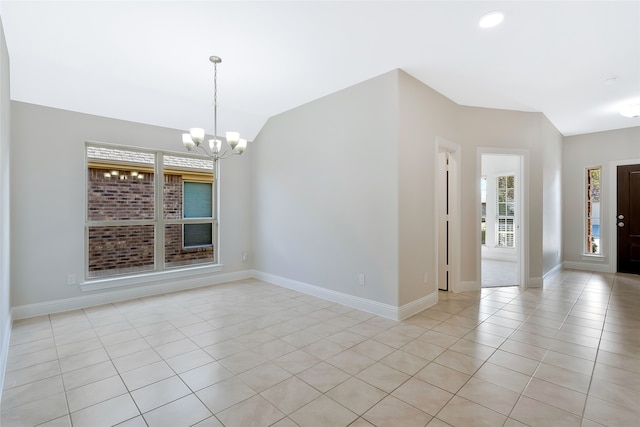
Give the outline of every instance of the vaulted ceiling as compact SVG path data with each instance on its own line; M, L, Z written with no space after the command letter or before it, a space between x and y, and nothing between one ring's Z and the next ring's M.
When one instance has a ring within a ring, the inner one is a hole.
M208 58L213 54L223 58L218 70L219 130L238 130L251 141L269 117L399 67L458 104L544 113L565 136L640 125L640 118L625 118L617 112L622 105L640 101L640 1L349 1L50 1L1 1L0 10L10 57L12 99L20 101L179 129L195 126L213 130L213 67ZM501 9L506 17L500 26L490 29L480 29L477 22L484 13Z

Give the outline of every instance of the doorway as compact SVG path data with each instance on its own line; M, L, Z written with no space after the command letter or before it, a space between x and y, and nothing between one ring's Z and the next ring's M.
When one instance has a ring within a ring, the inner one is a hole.
M456 292L460 292L460 246L460 181L459 177L460 151L459 145L436 136L436 143L435 196L434 212L436 221L435 228L436 237L435 242L435 248L437 265L436 274L436 282L439 290Z
M625 273L640 274L640 165L621 165L617 166L617 209L616 213L617 237L617 272Z
M522 215L522 156L507 154L481 154L481 161L480 234L481 238L480 259L480 277L481 287L517 286L521 285L521 248L523 244L520 228Z

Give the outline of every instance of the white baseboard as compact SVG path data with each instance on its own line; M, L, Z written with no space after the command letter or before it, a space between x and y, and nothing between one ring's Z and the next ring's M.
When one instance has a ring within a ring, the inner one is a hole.
M398 312L398 319L394 320L403 320L408 318L438 303L438 292L434 292L430 294L399 307Z
M565 269L571 269L589 271L604 272L608 273L613 272L609 263L604 264L602 263L592 263L580 262L564 261L563 265Z
M14 320L79 309L148 296L253 278L351 307L393 320L403 320L437 303L437 292L428 295L399 307L336 291L294 280L253 270L247 270L238 272L218 274L181 279L173 278L153 284L123 289L122 288L110 290L102 289L89 295L12 307L11 315Z
M0 390L3 390L6 368L6 363L7 363L11 332L12 328L12 316L10 312L2 336L2 340L0 343ZM1 402L2 394L0 391L0 406L1 408Z
M481 288L476 281L459 281L458 285L454 291L455 293L466 292L477 291L481 290Z
M543 282L552 278L558 274L563 270L564 266L565 265L561 262L548 272L547 273L543 275Z
M543 278L541 277L529 277L526 284L525 288L538 288L543 287Z
M254 278L289 289L337 303L393 320L401 320L427 308L437 302L437 293L434 293L420 299L399 307L336 291L275 275L267 273L256 271Z
M185 279L174 278L153 284L132 288L113 290L70 298L12 307L11 312L13 319L20 319L84 308L142 297L218 284L252 278L254 273L251 269L243 271L202 276Z

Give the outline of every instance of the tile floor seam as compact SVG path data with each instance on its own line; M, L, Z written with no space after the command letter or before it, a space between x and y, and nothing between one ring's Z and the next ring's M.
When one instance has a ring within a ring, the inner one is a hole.
M591 273L589 279L585 280L578 286L574 283L569 283L567 295L570 297L563 297L559 290L561 289L560 285L553 286L550 292L538 294L541 296L529 298L526 296L532 294L519 293L515 295L511 294L504 294L511 296L508 298L498 297L498 295L492 299L496 301L503 300L499 305L500 308L492 309L490 315L482 316L482 320L477 323L472 329L469 329L467 333L461 336L449 335L454 340L445 347L445 351L452 351L457 353L464 358L467 357L476 357L461 351L461 349L452 349L455 345L467 339L467 335L478 328L482 324L488 324L487 320L501 311L507 309L510 305L518 303L522 306L530 306L526 310L514 311L511 313L527 313L518 326L514 328L508 327L513 330L505 337L499 345L490 347L493 349L488 355L478 358L481 362L471 375L465 374L469 376L448 399L440 408L435 415L427 413L400 398L397 398L407 405L427 414L435 419L452 400L457 396L463 399L468 400L459 394L462 389L469 384L472 378L479 378L475 376L482 367L486 366L487 362L500 350L518 357L524 357L528 359L528 357L503 349L503 345L516 333L523 330L523 325L528 324L543 324L545 323L526 322L532 318L538 309L545 307L545 303L551 303L551 308L556 307L563 307L563 319L559 326L556 326L554 335L550 339L556 342L562 342L568 345L581 345L572 340L571 333L577 337L589 337L591 333L584 335L580 334L578 327L571 326L573 330L567 331L569 335L563 336L559 336L563 326L570 324L567 321L571 315L578 307L583 309L579 311L587 315L591 312L588 310L584 311L585 301L591 300L588 297L593 294L602 295L601 292L588 293L590 279L596 275ZM482 313L477 309L484 297L480 297L480 299L463 299L456 302L451 298L449 303L442 306L443 310L438 312L444 316L446 312L446 319L442 320L437 323L426 322L432 326L422 328L425 332L432 331L442 334L433 329L440 325L449 324L456 327L450 331L457 333L461 326L466 324L465 318L473 319L473 312ZM603 336L606 324L612 309L612 300L615 289L618 284L615 277L614 282L608 286L607 302L605 314L599 332L599 336L598 343L595 349L595 359L590 371L589 381L585 395L586 399L589 397L594 379L594 374L599 360L601 356L599 350L603 340ZM67 327L72 323L56 317L55 322L52 316L48 316L48 329L51 333L52 338L54 343L54 347L58 356L56 363L59 371L55 376L59 376L63 385L65 396L65 402L67 410L67 417L71 417L69 402L65 385L66 383L63 376L60 356L56 333L53 329L62 330L73 330ZM534 398L524 395L536 374L540 369L544 361L552 350L553 345L547 345L543 348L544 352L539 360L531 359L536 361L536 368L529 374L527 374L528 378L527 383L519 394L515 404L513 404L509 412L505 417L504 424L511 419L515 420L517 418L512 418L515 409L520 401L525 397L542 404L546 404ZM167 363L167 360L186 353L180 353L176 355L164 357L145 337L140 334L143 339L149 346L152 351L159 359L159 361L164 363L172 373L170 378L177 377L187 388L191 392L190 395L196 394L196 397L201 404L206 407L202 399L198 396L193 388L187 384L180 376L177 369ZM384 399L391 396L397 390L409 381L413 379L423 381L416 375L420 370L412 374L408 374L408 378L398 384L388 392L384 391L385 395ZM105 343L100 339L101 335L97 333L96 326L92 324L91 328L100 340L101 350L106 353L108 362L114 365L114 358L106 350ZM193 335L187 334L181 331L176 325L172 324L173 328L183 335L182 339L186 339L193 344L195 349L205 350L192 339ZM338 386L351 378L358 378L356 373L349 373L346 379L320 394L332 400L334 400L327 394L332 390ZM127 393L129 397L134 404L139 414L138 416L143 416L142 410L138 403L133 397L133 391L127 387ZM372 339L376 335L388 330L396 326L391 326L387 323L382 330L376 334L363 337L365 341L360 341L359 343ZM553 350L559 354L562 354L568 357L580 357L574 355L565 348L564 350L559 349ZM587 402L585 399L580 416L583 420L587 420L585 416L587 408ZM468 401L494 412L496 411L482 403L475 402L473 399ZM431 364L442 366L449 369L452 369L435 361L436 358L429 360L425 367ZM410 342L414 341L422 336L411 337L407 336L412 339L405 344L395 349L395 351L399 351ZM382 364L392 369L396 369L391 366L385 365L382 361L385 357L375 359L374 364ZM271 358L265 361L256 366L262 366L272 362L275 358ZM535 308L531 308L531 303L524 304L524 302L537 300ZM156 380L139 388L143 388L157 383L164 380ZM157 408L173 403L181 398L178 398L165 403ZM290 350L286 355L303 349L299 346L295 349ZM498 307L490 298L486 298L490 305L494 307ZM352 344L351 346L344 349L341 351L351 350L359 344ZM124 384L122 373L116 369L117 375ZM306 314L319 312L322 308L316 308ZM550 314L558 313L552 309L551 311L541 310ZM563 408L552 405L562 412L567 412ZM624 340L626 335L622 334L617 339ZM233 406L246 401L251 398L247 398L231 406ZM555 315L542 317L540 319L548 318L552 319ZM253 343L249 348L254 349L258 346ZM340 401L334 401L339 405L346 408ZM491 295L499 292L493 292L486 295L486 297L491 297ZM409 330L403 330L402 332L397 331L402 335ZM394 325L401 326L403 322L398 322ZM273 386L279 384L285 380L282 380L272 385ZM478 345L484 345L476 341L471 341ZM212 358L217 363L220 359L212 357ZM254 397L261 394L254 391ZM375 406L375 405L365 410L363 414ZM321 362L327 360L322 358L318 360ZM78 369L72 369L66 372L72 372ZM538 346L535 343L526 345ZM298 378L297 373L291 376ZM255 332L259 332L262 328L258 328ZM100 380L96 380L87 384L91 384ZM57 323L57 327L54 329L54 323ZM242 334L236 337L244 336L248 334ZM377 342L384 343L384 339ZM618 354L613 348L614 352L611 354ZM546 380L541 379L539 380L546 383ZM239 373L233 376L238 378ZM440 388L438 385L432 385L435 387ZM137 331L137 327L131 328ZM432 341L426 340L425 342L429 343ZM627 370L626 367L619 369ZM341 330L346 330L350 328L344 328ZM603 402L609 404L608 400ZM281 419L288 418L287 415ZM447 323L450 319L452 323ZM406 324L410 324L410 322L404 322ZM587 333L587 328L583 330ZM535 331L532 333L537 336ZM526 341L521 342L525 345ZM298 317L306 316L304 314ZM580 319L587 317L578 317ZM533 332L527 332L529 335ZM87 366L96 366L92 364ZM362 418L359 415L357 419ZM147 304L143 300L142 303ZM117 306L116 309L121 310ZM340 369L337 365L336 369ZM359 324L366 322L362 321ZM237 378L241 381L243 379ZM171 323L168 319L167 322ZM579 292L575 292L579 289ZM616 316L618 319L620 316Z

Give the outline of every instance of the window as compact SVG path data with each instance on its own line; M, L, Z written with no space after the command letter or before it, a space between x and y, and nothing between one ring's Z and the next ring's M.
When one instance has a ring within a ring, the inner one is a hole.
M183 182L183 218L207 218L211 217L212 207L212 184L199 182ZM212 228L211 223L191 223L183 225L183 247L188 248L212 246Z
M209 160L198 156L172 154L98 144L86 144L87 170L87 201L86 236L87 278L96 278L163 270L172 267L215 262L214 245L217 225L214 215L213 163Z
M587 168L586 169L586 228L585 253L597 255L601 254L600 241L600 208L601 186L601 167Z
M482 176L481 179L481 244L484 245L486 244L486 204L487 184L487 180L486 176Z
M511 248L515 248L515 175L506 175L496 177L496 241L496 247Z

